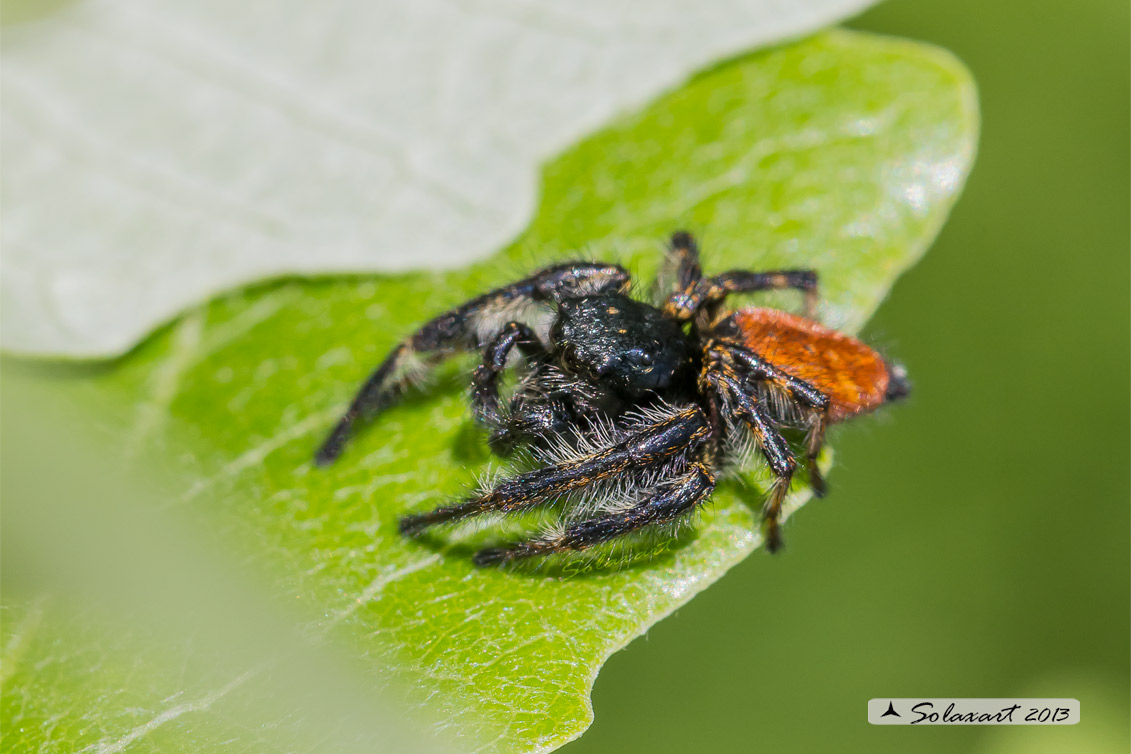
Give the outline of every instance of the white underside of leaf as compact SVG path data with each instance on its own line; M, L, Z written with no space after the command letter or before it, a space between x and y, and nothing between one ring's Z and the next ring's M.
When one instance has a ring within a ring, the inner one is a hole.
M173 314L229 287L281 275L451 267L484 257L520 232L536 208L539 164L624 109L639 105L720 57L819 28L862 9L869 0L650 0L589 0L560 3L501 0L273 2L82 0L41 21L10 26L3 31L2 104L3 170L2 348L27 354L93 357L120 354Z

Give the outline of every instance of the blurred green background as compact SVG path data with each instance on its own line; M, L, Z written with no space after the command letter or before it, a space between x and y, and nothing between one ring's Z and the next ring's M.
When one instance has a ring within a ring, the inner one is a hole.
M775 557L759 552L606 664L593 693L596 721L586 735L563 750L569 754L623 751L921 752L1127 752L1129 743L1129 413L1128 8L1125 2L1050 3L898 0L881 4L847 26L939 44L966 62L979 85L984 130L969 186L928 256L900 281L866 332L909 366L916 390L910 401L881 418L839 432L831 497L808 505L787 526L787 551ZM1054 696L1080 699L1083 722L1071 728L872 727L865 720L867 699L886 696Z

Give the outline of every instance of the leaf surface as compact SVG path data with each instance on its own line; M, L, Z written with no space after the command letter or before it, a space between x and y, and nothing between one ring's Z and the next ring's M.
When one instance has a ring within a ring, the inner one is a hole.
M351 673L410 698L417 718L457 736L466 751L547 751L579 735L591 721L590 688L604 659L701 591L756 548L757 474L722 485L698 521L698 535L640 564L570 577L474 569L463 552L406 540L396 533L396 518L458 496L490 462L468 416L463 361L441 372L431 391L414 395L361 430L338 463L325 471L311 466L312 452L360 382L396 341L435 313L531 269L577 255L624 262L645 282L655 274L667 235L679 226L699 234L706 269L812 267L821 273L823 320L853 332L863 325L899 275L919 258L938 231L972 164L978 126L974 90L965 69L945 52L918 44L844 32L833 32L725 64L581 143L545 167L541 211L524 235L495 258L465 271L385 277L281 281L233 293L193 311L105 370L52 376L56 389L98 406L102 434L141 460L169 466L187 482L161 506L220 544L268 594L298 608L301 622L350 661ZM29 750L248 750L267 745L226 705L270 672L235 665L219 683L143 660L111 641L88 639L80 652L56 602L10 603L5 624L5 658L16 644L20 661L6 680L3 715L7 746ZM804 536L804 526L786 526L786 537ZM807 497L802 489L790 498L793 509Z
M16 353L83 357L118 356L177 314L229 289L285 274L399 271L453 267L484 259L522 231L536 211L539 165L628 108L638 107L719 58L816 31L865 8L870 0L652 0L646 3L574 0L567 5L490 0L467 2L396 2L272 0L269 4L168 0L7 0L3 19L38 18L3 28L0 117L3 127L4 253L0 261L1 347Z

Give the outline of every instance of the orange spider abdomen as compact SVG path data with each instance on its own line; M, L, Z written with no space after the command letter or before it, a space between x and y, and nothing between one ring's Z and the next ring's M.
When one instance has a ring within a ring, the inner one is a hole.
M735 312L731 318L734 325L734 337L744 346L772 365L794 377L803 380L830 398L829 419L835 422L869 411L884 403L891 379L888 365L878 353L860 341L805 318L778 310L765 308L747 308Z

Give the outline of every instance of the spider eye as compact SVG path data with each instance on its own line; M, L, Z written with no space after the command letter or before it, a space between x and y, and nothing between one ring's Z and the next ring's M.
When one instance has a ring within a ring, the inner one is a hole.
M652 353L648 351L640 349L633 349L627 352L627 356L635 365L643 367L650 367L654 362L654 358Z

